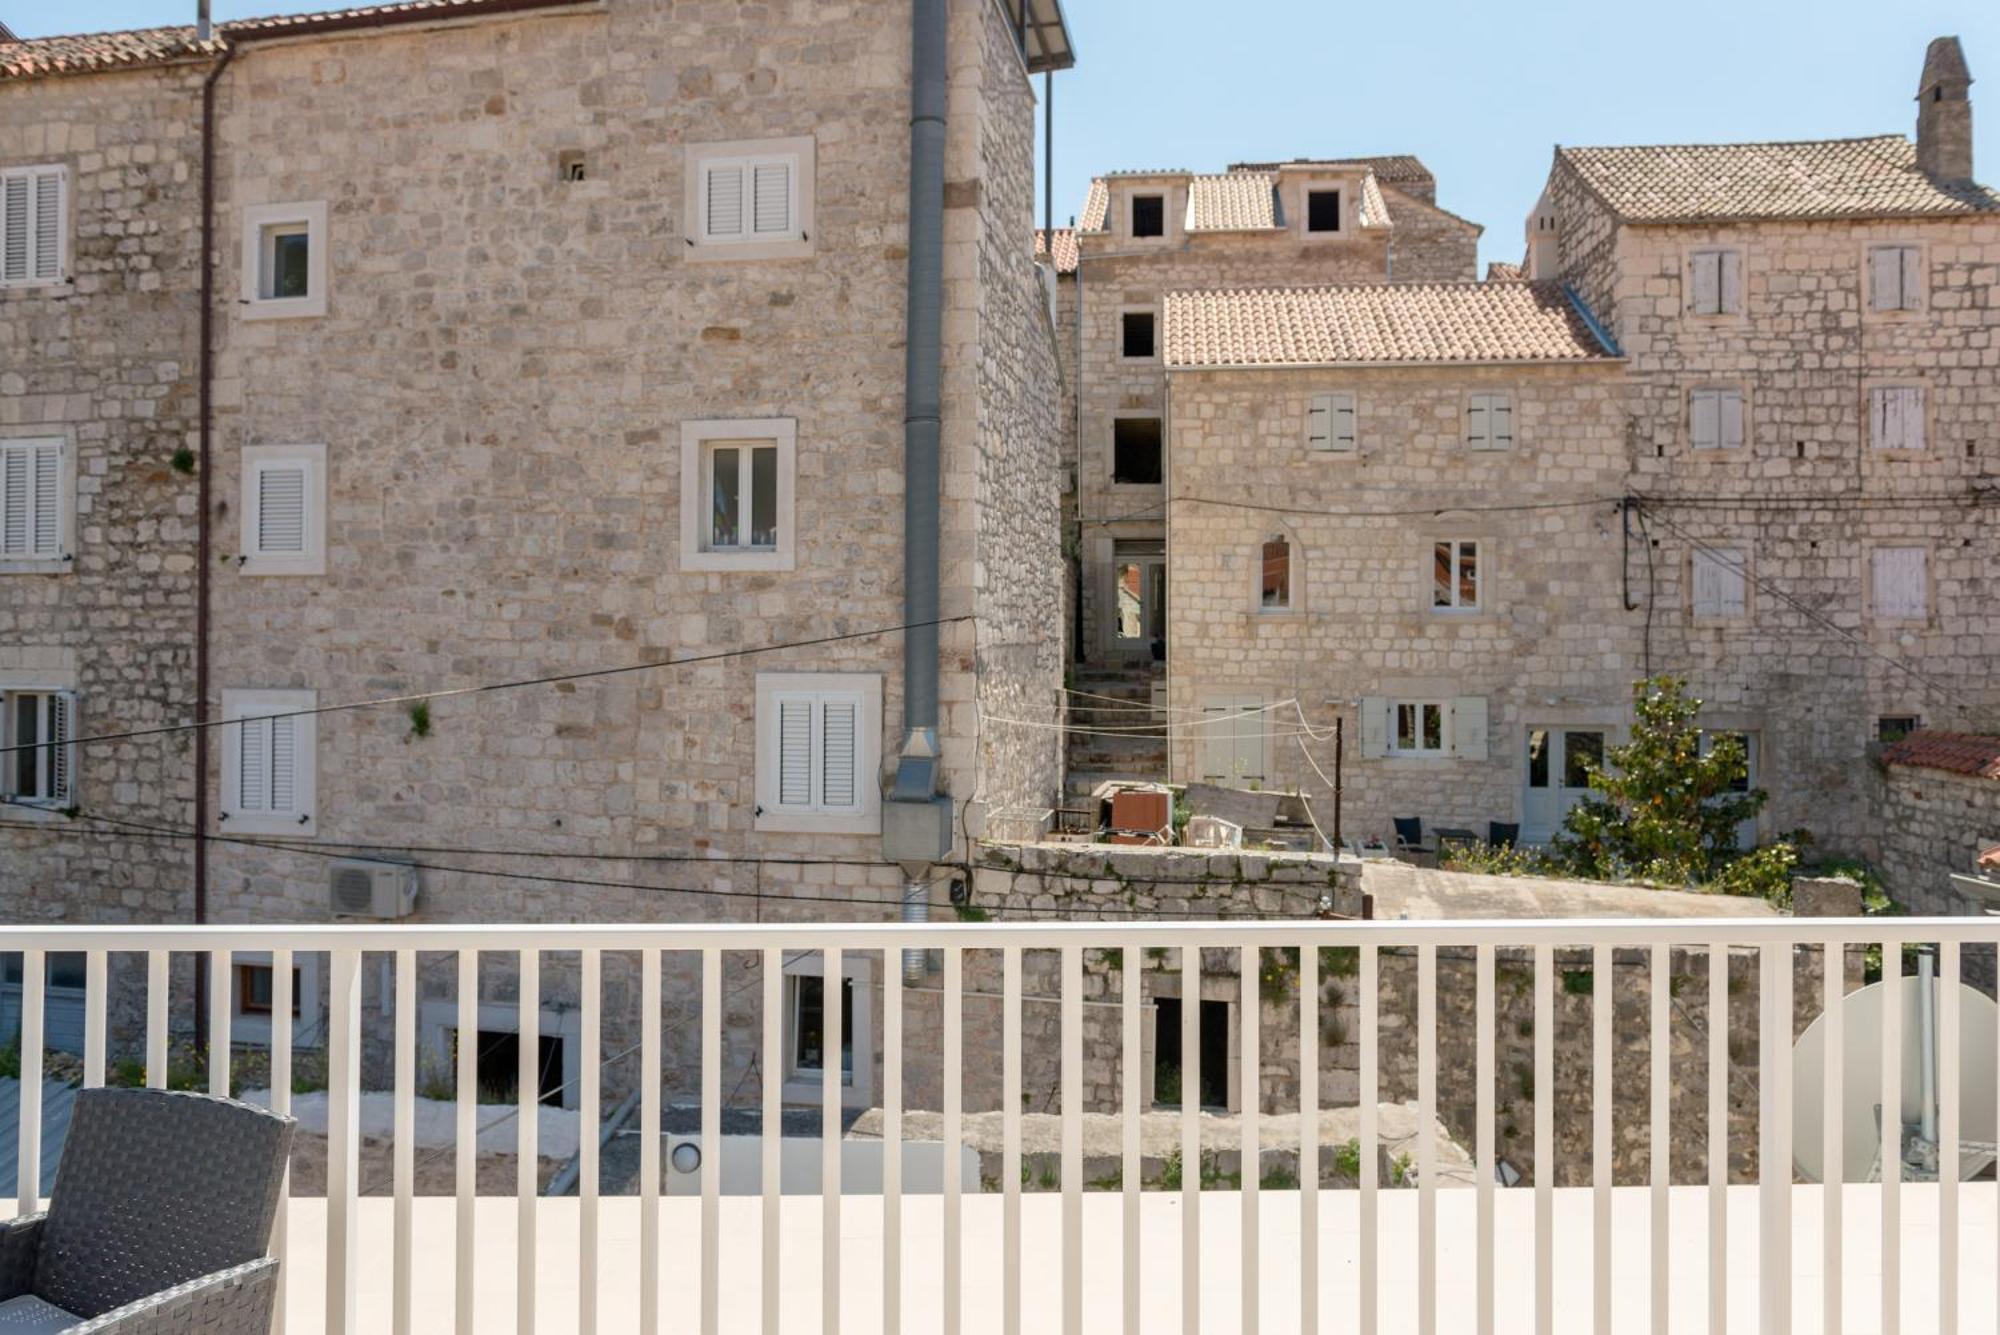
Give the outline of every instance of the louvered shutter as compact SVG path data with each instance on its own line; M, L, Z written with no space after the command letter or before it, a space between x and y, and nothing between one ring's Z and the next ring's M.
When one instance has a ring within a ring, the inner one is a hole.
M48 797L56 805L65 807L74 805L76 714L76 693L67 691L55 693L50 700L49 739L54 745L50 751Z
M754 231L760 235L781 235L792 231L791 186L791 165L783 162L758 164L752 169Z
M256 552L261 555L302 555L306 552L307 470L303 464L275 464L259 467L257 481Z
M37 280L54 280L61 277L62 201L64 175L59 172L41 172L34 177L35 209L33 275Z
M1922 289L1921 260L1921 249L1915 246L1899 247L1899 259L1900 281L1898 295L1899 309L1913 310L1919 308Z
M0 446L0 557L53 560L62 555L62 445L58 442L20 442Z
M786 697L779 700L778 759L778 802L781 807L810 808L813 803L813 757L814 703L809 697Z
M1308 414L1308 450L1323 451L1332 449L1332 433L1333 395L1319 394L1312 397Z
M25 175L0 176L0 281L20 282L28 279L32 265L30 178Z
M273 718L268 721L270 745L270 771L269 810L275 814L294 812L298 806L298 785L297 720L289 718Z
M705 235L716 238L737 237L744 233L744 169L740 166L706 167L706 200Z
M1722 313L1742 313L1742 255L1733 251L1718 252L1717 261L1719 273L1719 292L1717 310Z
M1695 449L1718 449L1720 442L1720 421L1719 392L1712 390L1694 390L1690 396L1690 442Z
M1918 620L1927 616L1926 551L1922 548L1877 548L1872 555L1873 599L1876 616L1881 619L1900 620Z
M238 805L245 813L263 813L271 810L270 769L269 759L271 724L270 719L253 718L242 720L238 725Z
M1724 390L1717 393L1718 447L1725 449L1740 449L1744 442L1744 418L1742 393L1734 390Z
M28 447L0 448L0 556L21 557L29 554L31 538L31 507L32 461Z
M856 772L858 707L852 699L829 698L821 703L821 747L819 769L821 777L821 807L846 808L855 806L858 785Z

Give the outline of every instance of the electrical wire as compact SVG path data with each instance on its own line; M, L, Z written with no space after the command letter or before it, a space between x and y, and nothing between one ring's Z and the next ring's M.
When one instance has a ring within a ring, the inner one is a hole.
M1363 519L1432 516L1466 513L1512 513L1613 505L1620 502L1621 496L1606 496L1557 501L1525 502L1479 505L1438 505L1385 509L1351 509L1287 506L1185 494L1168 498L1163 502L1099 519L1081 521L1085 527L1101 527L1145 518L1170 506L1189 504L1254 512L1325 518Z

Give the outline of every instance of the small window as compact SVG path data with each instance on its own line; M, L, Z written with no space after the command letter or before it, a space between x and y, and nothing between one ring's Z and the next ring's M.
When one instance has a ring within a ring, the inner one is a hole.
M1131 235L1135 238L1159 238L1165 236L1165 199L1161 194L1136 195L1131 198Z
M1469 396L1467 410L1467 446L1473 450L1507 450L1513 446L1512 408L1511 397L1504 393L1475 393Z
M0 692L0 746L7 748L0 757L0 796L12 803L61 808L73 805L76 761L76 695L66 690L20 689Z
M324 446L250 447L243 450L243 492L241 508L241 567L247 575L315 575L324 573Z
M1113 481L1122 484L1160 484L1163 479L1162 425L1160 419L1149 417L1122 417L1113 420Z
M1877 386L1870 389L1868 402L1870 443L1874 450L1922 450L1925 442L1925 396L1922 386Z
M1731 249L1699 249L1689 253L1687 309L1693 315L1732 315L1742 313L1742 252Z
M1741 390L1734 388L1705 388L1689 391L1689 435L1691 447L1699 450L1740 449L1744 442L1744 404Z
M587 158L581 150L565 150L558 155L558 170L559 180L565 183L581 182L587 179Z
M1291 611L1293 607L1293 569L1292 546L1283 535L1275 535L1263 543L1261 548L1260 609L1269 612Z
M794 563L795 423L790 419L740 419L683 423L682 509L682 568L693 570L790 570Z
M687 235L691 257L701 259L802 257L811 253L814 158L813 139L799 138L689 146L688 152Z
M22 564L29 567L61 563L67 555L68 511L65 442L62 438L0 440L0 565Z
M1904 715L1887 715L1879 717L1877 721L1877 739L1880 743L1889 744L1902 740L1923 727L1921 716L1912 714Z
M62 283L66 279L67 173L63 165L36 165L0 170L0 287L44 286Z
M1153 358L1156 354L1156 339L1155 334L1156 316L1153 311L1123 311L1121 318L1121 351L1124 358L1130 360Z
M325 203L253 206L245 210L242 268L243 300L246 318L280 318L325 315L327 307L326 278L327 213Z
M1928 605L1927 550L1921 547L1884 547L1871 552L1871 599L1875 618L1879 621L1918 621L1926 618Z
M1341 229L1341 192L1337 190L1312 190L1307 192L1307 207L1306 230L1310 233L1335 233Z
M221 829L228 834L311 836L315 831L316 719L306 712L316 707L316 694L310 691L223 691L223 757Z
M1747 571L1744 556L1740 549L1715 549L1703 548L1694 550L1691 559L1691 609L1694 616L1702 618L1742 618L1747 612Z
M1439 611L1476 611L1482 606L1479 542L1472 540L1443 540L1434 543L1433 592L1432 608Z
M795 975L786 979L790 997L789 1019L792 1038L790 1049L792 1073L818 1077L823 1073L825 1060L825 989L823 976ZM852 978L843 978L841 989L841 1083L850 1086L854 1081L854 986Z
M235 964L237 1011L238 1016L270 1016L274 1003L274 967L268 964L240 964ZM301 1016L301 970L295 966L292 970L291 1013L294 1018Z
M1869 247L1867 270L1870 309L1878 312L1919 310L1922 306L1923 292L1922 251L1917 245L1884 245Z
M881 677L871 673L767 673L757 676L757 719L756 826L757 830L845 833L879 833L880 825Z
M1312 396L1308 414L1307 446L1309 450L1351 454L1356 448L1356 397L1350 393L1323 393Z
M1446 707L1443 701L1396 701L1391 706L1390 752L1395 755L1432 757L1444 755L1446 748Z

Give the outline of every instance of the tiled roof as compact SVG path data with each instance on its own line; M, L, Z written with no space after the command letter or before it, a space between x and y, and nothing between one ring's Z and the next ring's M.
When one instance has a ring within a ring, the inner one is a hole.
M1521 264L1499 261L1490 261L1487 267L1486 281L1491 282L1520 280L1525 276Z
M1947 216L2000 210L2000 193L1976 185L1940 183L1916 169L1914 146L1901 135L1857 139L1777 143L1584 148L1558 148L1557 154L1610 209L1627 222L1690 222L1737 218L1756 219L1897 216Z
M340 30L512 12L585 3L592 0L406 0L402 3L381 4L306 14L268 16L217 23L207 43L197 43L193 25L27 39L0 45L0 79L40 77L156 65L219 54L229 43Z
M1176 368L1275 366L1425 362L1475 363L1608 360L1612 357L1578 307L1558 282L1515 283L1385 284L1170 292L1164 302L1165 363Z
M1969 776L2000 780L2000 736L1919 730L1884 748L1882 758L1885 763L1938 770Z
M1108 212L1109 189L1105 178L1099 177L1091 182L1082 212L1076 226L1079 231L1101 231L1105 229Z
M1054 232L1053 260L1057 274L1072 274L1077 271L1079 254L1076 233L1072 228L1056 228ZM1048 233L1038 227L1035 231L1035 253L1038 259L1049 255Z
M1225 173L1187 174L1188 200L1185 225L1188 232L1272 231L1281 225L1277 210L1276 188L1278 179L1276 170L1233 168ZM1105 230L1108 223L1109 179L1116 176L1177 174L1172 172L1116 173L1093 180L1076 230L1096 233ZM1372 170L1363 176L1360 206L1360 225L1365 228L1390 226L1390 209Z

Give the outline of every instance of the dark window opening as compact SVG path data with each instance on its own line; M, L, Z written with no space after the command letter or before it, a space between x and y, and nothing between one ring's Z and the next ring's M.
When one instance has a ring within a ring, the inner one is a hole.
M1114 421L1114 448L1113 473L1115 482L1129 484L1160 484L1163 479L1162 424L1158 418L1119 418Z
M478 1102L492 1104L509 1104L519 1102L520 1036L515 1032L479 1031L476 1061ZM538 1055L538 1101L543 1105L560 1106L563 1083L564 1050L562 1037L554 1035L540 1035Z
M1122 355L1127 358L1149 358L1155 355L1155 314L1149 311L1141 312L1127 312L1122 315Z
M274 970L271 965L237 965L238 1007L240 1013L247 1016L258 1015L268 1016L272 1013L274 1000ZM301 971L295 966L291 971L292 976L291 1013L295 1019L301 1015Z
M1336 232L1340 230L1340 192L1336 190L1318 190L1307 192L1307 231L1312 232Z
M559 153L559 179L564 182L579 182L585 180L587 176L585 155L579 150L570 150Z
M1914 715L1893 715L1879 717L1877 725L1878 741L1887 744L1900 741L1922 727L1921 717Z
M825 1056L825 1024L824 979L818 976L800 976L795 979L795 1016L793 1044L793 1065L796 1072L823 1073ZM854 1058L853 978L843 978L841 992L841 1064L845 1084L852 1082Z
M1133 196L1131 203L1131 224L1132 236L1136 238L1156 238L1164 236L1164 197L1157 195Z
M1200 1045L1199 1102L1202 1107L1225 1108L1228 1101L1229 1002L1204 1000L1200 1004ZM1156 998L1155 1103L1162 1107L1182 1106L1182 1006L1180 998Z

